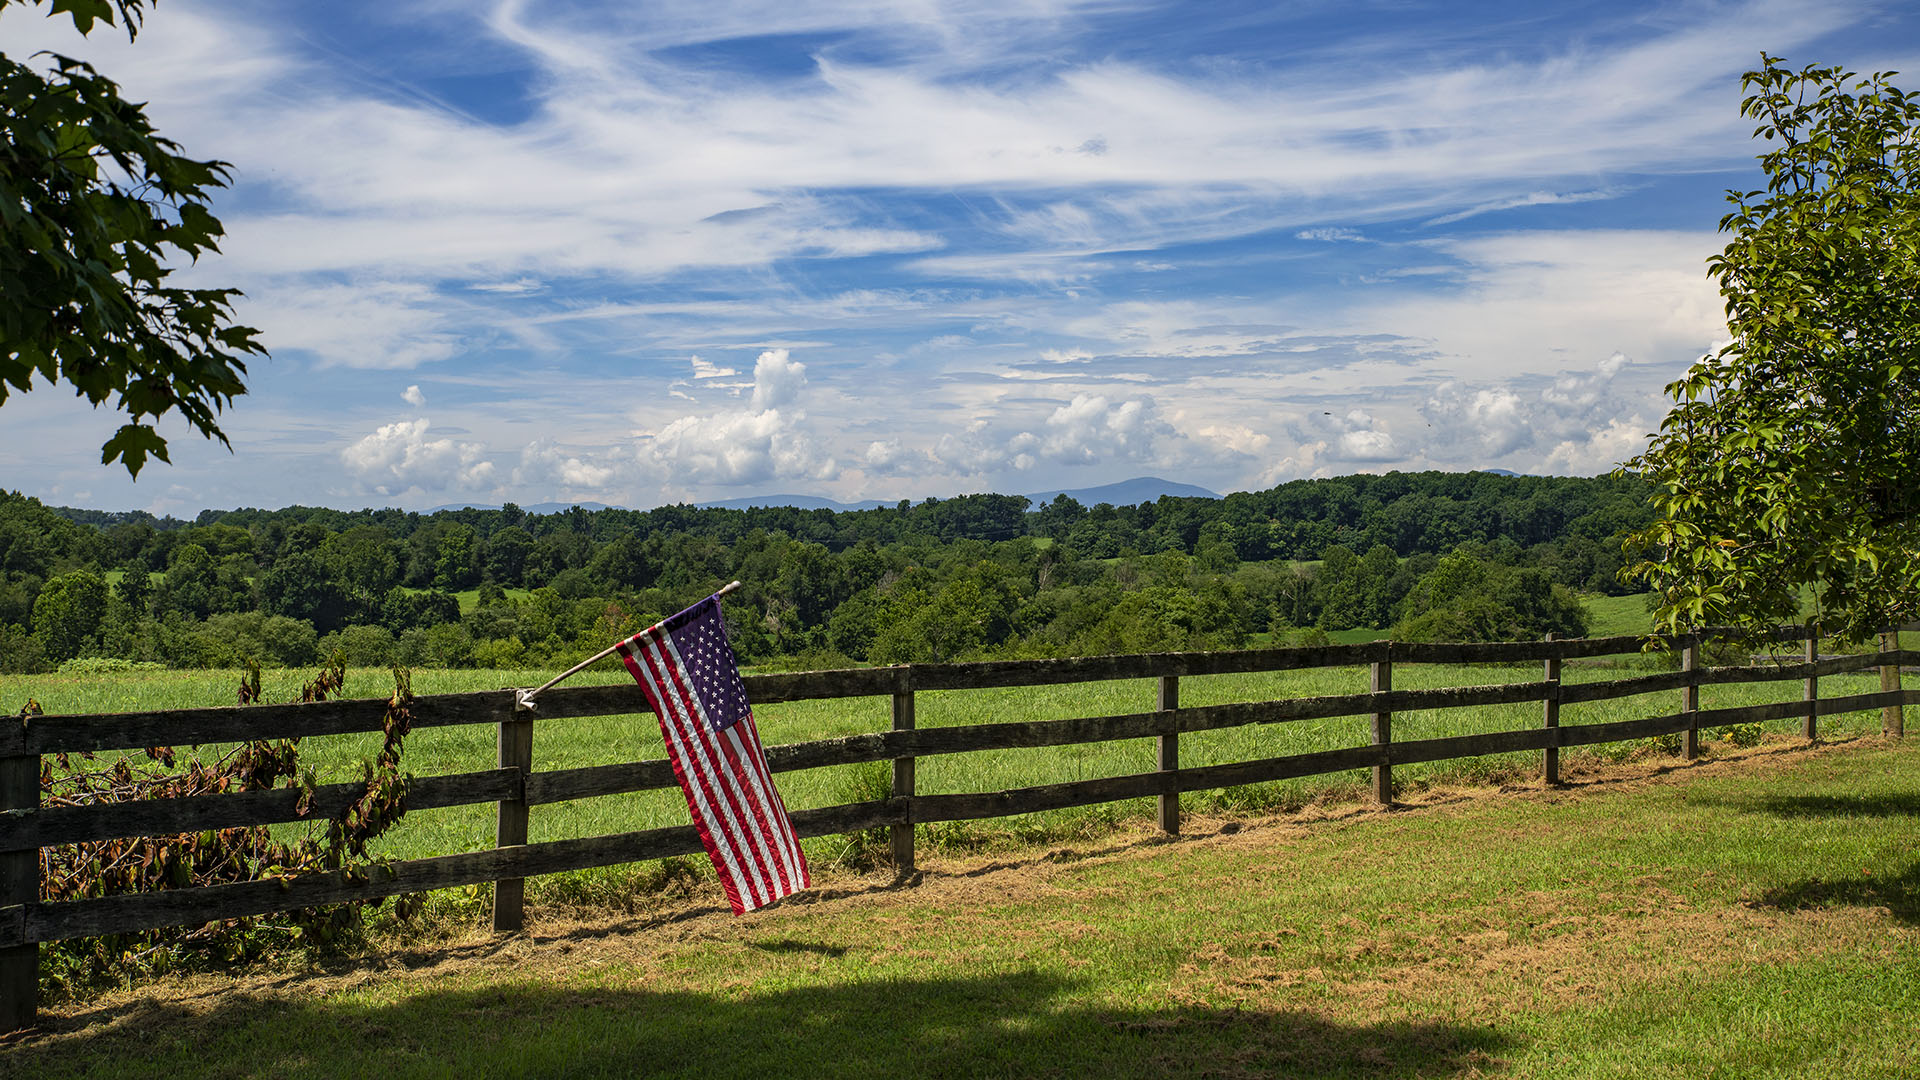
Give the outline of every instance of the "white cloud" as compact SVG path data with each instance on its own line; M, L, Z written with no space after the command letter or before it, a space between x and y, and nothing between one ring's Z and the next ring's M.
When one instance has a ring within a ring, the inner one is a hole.
M275 359L255 365L231 426L244 453L195 473L196 491L239 491L238 469L281 476L314 431L251 419L342 415L392 394L375 368L463 375L461 425L524 451L514 475L535 486L614 484L636 470L653 485L910 475L934 490L1004 473L1174 465L1258 477L1505 456L1515 468L1600 461L1659 409L1655 387L1725 327L1701 260L1724 241L1710 232L1604 229L1438 235L1408 247L1395 223L1456 221L1502 209L1633 197L1637 183L1752 163L1728 93L1762 41L1781 52L1860 21L1860 12L1816 0L1774 0L1689 7L1586 37L1579 26L1507 51L1422 42L1387 24L1308 55L1196 65L1188 55L1086 48L1080 31L1115 8L1099 2L721 4L669 0L584 14L562 5L435 6L421 71L351 69L323 55L272 5L220 9L168 0L138 42L37 40L55 21L18 7L4 16L10 55L51 44L100 61L193 156L234 160L239 189L226 197L227 253L186 271L200 284L246 288L240 320L260 327ZM348 476L391 490L487 465L487 452L448 429L389 423L347 448ZM477 118L432 97L434 48L461 38L494 69L531 71L510 111ZM707 61L740 35L807 42L819 62L723 71ZM583 410L580 387L629 378L649 411L620 428ZM1280 266L1367 260L1364 291ZM1271 236L1357 245L1255 252ZM752 378L692 353L757 359ZM1175 250L1182 274L1138 280ZM42 445L0 463L24 477Z
M1366 464L1396 461L1401 452L1386 424L1365 410L1356 408L1341 416L1321 415L1317 426L1331 433L1330 445L1318 452L1326 459L1340 462Z
M409 385L402 394L403 400L415 407L424 407L426 403L426 398L419 385Z
M1607 470L1644 447L1645 415L1657 415L1664 404L1652 381L1623 354L1614 352L1586 372L1569 371L1534 390L1497 386L1470 387L1453 380L1439 385L1419 410L1429 426L1425 457L1439 463L1480 467L1504 464L1526 471L1593 473Z
M492 462L484 458L485 448L478 443L458 442L450 438L429 439L430 419L422 417L409 421L399 421L382 426L341 451L340 460L350 474L368 483L376 494L389 495L410 491L469 491L491 487L496 471Z
M258 327L271 350L304 349L315 354L323 366L371 369L407 369L452 358L460 350L462 335L456 328L459 306L441 297L431 285L395 280L315 283L281 279L247 289L249 294L235 305L238 321Z
M1083 363L1094 358L1094 354L1082 348L1075 348L1063 350L1049 348L1041 351L1041 359L1047 363L1054 364Z
M1361 242L1367 239L1364 235L1352 229L1339 227L1322 227L1302 230L1295 234L1297 239L1327 242Z
M1334 202L1351 206L1354 220L1481 196L1469 210L1594 196L1541 189L1541 179L1717 163L1739 153L1743 132L1726 123L1722 86L1751 62L1755 39L1786 50L1847 18L1823 4L1765 1L1697 11L1620 48L1589 52L1572 45L1492 60L1432 51L1421 61L1379 46L1361 69L1352 50L1260 70L1077 59L1049 62L1046 77L1006 78L1020 55L1049 56L1081 27L1075 6L830 6L801 19L764 19L899 44L883 62L823 48L805 78L740 78L665 59L670 45L721 41L736 16L709 4L602 11L590 33L560 6L501 3L484 16L485 48L540 70L532 116L520 124L487 123L430 100L374 97L288 32L229 13L160 12L134 50L110 40L49 40L124 73L137 93L180 104L190 142L238 163L242 178L272 176L286 208L229 220L236 258L269 272L406 267L496 294L537 291L549 273L662 274L689 267L760 266L771 260L925 251L946 245L944 235L900 225L847 191L1004 187L1015 194L993 208L998 226L1048 251L1139 249L1197 235L1251 235ZM1307 233L1348 240L1352 230L1317 227Z
M1399 455L1399 450L1390 433L1378 430L1350 431L1340 436L1337 445L1339 460L1351 462L1385 462L1395 460Z
M1424 453L1432 460L1462 463L1474 467L1486 467L1532 442L1534 434L1529 410L1518 394L1505 387L1468 388L1450 380L1437 387L1422 409L1431 430Z
M1272 442L1271 437L1240 424L1227 423L1203 426L1198 429L1198 434L1233 453L1252 457L1262 454Z
M470 284L466 287L471 290L499 294L520 295L539 291L545 287L538 279L523 277L512 281L490 282L478 282Z
M682 484L742 485L787 478L832 479L839 471L831 459L817 452L810 437L798 426L795 417L783 416L778 409L761 412L736 412L707 417L688 416L672 422L641 446L642 459L653 464Z
M1039 449L1043 457L1064 464L1098 464L1108 461L1152 461L1155 440L1175 437L1172 427L1157 417L1155 403L1150 397L1113 401L1102 395L1078 394L1068 403L1055 409L1047 418Z
M1545 458L1546 470L1552 474L1591 475L1608 471L1644 451L1647 447L1652 425L1636 414L1630 418L1608 420L1604 426L1580 436L1561 441Z
M615 481L620 472L613 462L596 462L590 459L595 455L571 451L547 440L537 440L523 449L519 466L511 474L515 486L545 491L552 495L602 491Z
M753 408L763 411L777 409L793 403L806 385L805 365L791 359L788 349L773 349L761 353L756 359L752 400Z
M771 349L758 355L750 407L703 416L688 415L669 422L656 433L642 437L636 451L640 463L677 485L742 485L789 478L832 480L840 471L831 455L817 447L805 424L805 412L796 407L807 383L804 364L792 360L787 349Z
M721 367L696 355L690 358L694 379L701 380L732 376L737 374L737 370L730 367Z
M1587 202L1617 197L1617 193L1605 190L1590 190L1562 193L1539 191L1495 200L1427 220L1424 224L1430 227L1453 223L1486 213L1533 206Z

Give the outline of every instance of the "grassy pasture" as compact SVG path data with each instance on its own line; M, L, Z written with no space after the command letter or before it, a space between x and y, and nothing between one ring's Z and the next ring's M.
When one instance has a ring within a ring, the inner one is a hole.
M1579 778L1568 790L1427 791L1393 814L1339 805L1270 818L1199 821L1183 840L1163 843L1143 828L1039 853L934 859L914 886L841 876L812 898L733 920L710 890L631 918L536 913L528 934L467 939L324 968L176 977L50 1010L47 1031L0 1051L0 1074L41 1078L177 1076L963 1077L986 1076L1453 1078L1883 1078L1920 1076L1911 1023L1920 1000L1920 745L1869 738L1810 750L1776 742L1671 771L1636 763Z
M1155 759L1152 739L1058 747L980 752L920 759L916 789L925 794L996 790L1152 771ZM238 672L215 671L0 677L0 709L12 712L32 696L50 713L111 712L220 704L230 701ZM1155 700L1151 679L1089 684L920 694L916 716L921 727L1147 712ZM1369 741L1365 716L1193 733L1180 739L1182 765L1210 765L1359 745ZM642 714L540 722L533 743L536 769L558 769L663 757L655 718ZM1022 817L925 826L925 840L938 848L988 848L1102 832L1152 812L1150 799ZM534 841L588 836L685 823L687 810L676 789L536 806L529 826ZM1182 680L1181 703L1188 706L1362 692L1368 687L1365 667L1202 677ZM886 729L890 722L886 697L769 704L755 709L767 743L788 743ZM381 853L404 859L476 849L493 844L494 809L485 804L415 812L382 841ZM495 729L487 724L417 730L408 740L403 768L422 776L492 768L496 760ZM1283 809L1358 790L1366 774L1357 772L1183 796L1194 811ZM886 765L873 763L782 773L777 782L791 810L823 806L884 795ZM1533 727L1541 723L1538 702L1467 710L1396 713L1395 739L1411 740ZM1395 781L1407 790L1440 783L1537 776L1537 753L1502 755L1397 768ZM1534 680L1539 666L1399 665L1394 686L1409 689ZM378 745L375 735L307 739L301 756L323 782L352 778ZM422 670L413 676L417 695L537 685L549 676L542 672ZM1564 707L1563 725L1623 720L1678 710L1677 693ZM1799 682L1703 688L1704 708L1799 698ZM346 691L353 696L384 696L391 684L384 670L351 670ZM1822 692L1828 697L1878 690L1876 674L1824 679ZM308 672L271 670L262 676L270 700L286 700ZM1878 712L1822 719L1824 733L1878 731ZM1564 678L1575 683L1638 673L1616 668L1569 665ZM576 677L583 682L628 683L624 670L608 667ZM1613 759L1643 749L1619 744L1566 754ZM815 857L838 857L845 845L834 837L810 841ZM1774 731L1797 730L1797 721L1779 721Z

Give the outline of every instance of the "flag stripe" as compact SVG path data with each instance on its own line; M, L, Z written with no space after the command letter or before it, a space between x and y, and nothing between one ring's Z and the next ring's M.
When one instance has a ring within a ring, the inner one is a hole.
M779 846L780 855L792 881L799 882L795 889L806 887L807 874L787 810L772 781L764 752L748 753L743 745L742 753L759 790L763 792L769 807L769 817L781 842ZM745 737L735 735L736 739L750 740L751 747L762 747L754 718L749 714L734 727L745 729Z
M735 854L744 856L750 873L746 881L756 897L755 907L774 898L766 887L770 857L763 828L757 828L751 818L751 809L739 783L739 776L720 759L716 740L706 735L711 729L697 696L682 679L683 669L677 649L669 636L654 655L664 668L664 681L681 710L681 734L697 770L721 796L717 803L738 848ZM669 656L673 663L664 663ZM764 892L765 900L757 899Z
M658 649L651 641L641 656L647 667L647 679L676 772L687 795L690 811L702 826L703 840L734 906L750 909L762 903L752 886L753 875L741 866L744 835L735 817L726 804L719 783L697 753L696 740L688 727L684 702L668 681Z
M745 750L736 724L721 735L718 741L719 750L726 757L734 775L741 779L741 785L760 834L769 840L767 867L778 879L781 890L791 891L791 873L785 857L786 837L769 812L765 792Z
M630 668L655 706L670 759L687 801L690 813L731 904L737 910L743 910L740 882L745 878L736 864L737 841L730 836L715 837L714 824L725 828L726 823L714 809L714 799L706 777L693 769L681 735L681 724L652 670L654 658L650 650L644 649L636 658L645 668L630 663Z
M743 913L810 886L810 875L782 799L774 786L754 719L725 639L717 597L711 597L621 643L620 655L657 713L667 751L697 829L734 911Z
M763 885L763 856L757 849L753 829L745 819L737 794L733 791L724 772L712 759L710 744L699 727L704 721L676 677L676 671L660 650L649 653L649 658L658 668L657 673L667 700L672 703L676 739L682 758L705 792L710 810L720 824L727 842L726 851L742 891L746 909L750 910L770 900Z

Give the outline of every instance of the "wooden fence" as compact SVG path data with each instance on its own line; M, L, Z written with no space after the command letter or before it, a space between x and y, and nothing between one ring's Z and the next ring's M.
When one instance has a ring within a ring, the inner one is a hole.
M1558 783L1560 748L1677 734L1685 757L1696 757L1701 728L1798 716L1811 740L1820 715L1881 708L1884 731L1903 733L1903 707L1920 699L1900 686L1900 667L1920 662L1890 630L1874 654L1819 659L1808 628L1784 627L1777 640L1806 642L1800 662L1728 667L1699 666L1700 635L1683 641L1680 670L1575 684L1559 679L1564 661L1640 651L1642 639L1630 637L1488 644L1376 643L1310 648L939 664L747 676L748 695L755 703L884 696L892 701L891 730L767 748L773 772L888 760L893 766L890 798L798 811L793 822L801 838L889 827L893 858L903 871L913 867L916 824L1013 815L1155 796L1161 829L1179 831L1179 793L1371 768L1375 799L1390 802L1394 766L1515 751L1541 751L1544 781ZM38 848L78 842L325 819L346 807L363 785L322 785L303 815L297 790L285 789L77 807L39 808L41 755L379 731L387 702L372 700L24 718L0 728L0 1033L32 1026L35 1017L37 952L40 942L129 932L488 882L494 883L493 927L506 932L521 927L526 877L697 853L701 846L692 825L528 844L528 817L534 805L677 786L669 763L655 760L536 772L531 754L536 723L647 711L635 686L550 689L533 712L518 710L513 690L418 697L412 704L413 726L497 725L498 768L413 779L406 799L408 810L497 803L496 846L361 870L49 903L39 897ZM1157 770L1145 773L980 793L916 795L913 764L922 756L1145 737L1157 739ZM1154 709L1125 715L925 728L915 726L915 693L1143 678L1159 680ZM1366 745L1203 767L1178 766L1181 733L1352 715L1372 718ZM1181 677L1353 666L1371 669L1369 693L1182 708L1178 704ZM1542 702L1542 723L1527 729L1408 741L1392 738L1392 716L1397 711L1471 708L1522 702ZM1395 664L1543 663L1539 681L1423 690L1392 690ZM1561 726L1565 705L1672 691L1680 692L1680 709L1627 721ZM1699 686L1782 680L1803 681L1801 700L1738 708L1700 710ZM1881 670L1881 692L1833 698L1819 695L1820 677L1874 668Z

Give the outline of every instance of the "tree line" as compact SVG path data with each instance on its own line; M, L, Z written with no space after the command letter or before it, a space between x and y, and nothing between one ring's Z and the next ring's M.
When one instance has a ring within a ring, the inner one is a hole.
M746 584L728 603L730 636L746 661L873 662L1220 647L1301 640L1354 627L1389 627L1402 639L1487 640L1584 629L1577 592L1620 593L1621 537L1651 520L1645 486L1631 477L1559 478L1428 472L1299 481L1219 499L1167 497L1133 506L1084 506L1065 496L1033 508L1023 496L973 495L857 511L672 507L530 514L514 506L423 513L302 507L205 511L192 520L48 507L25 495L0 492L0 669L31 672L92 655L186 666L308 663L343 650L351 663L552 668L637 630L735 577Z

